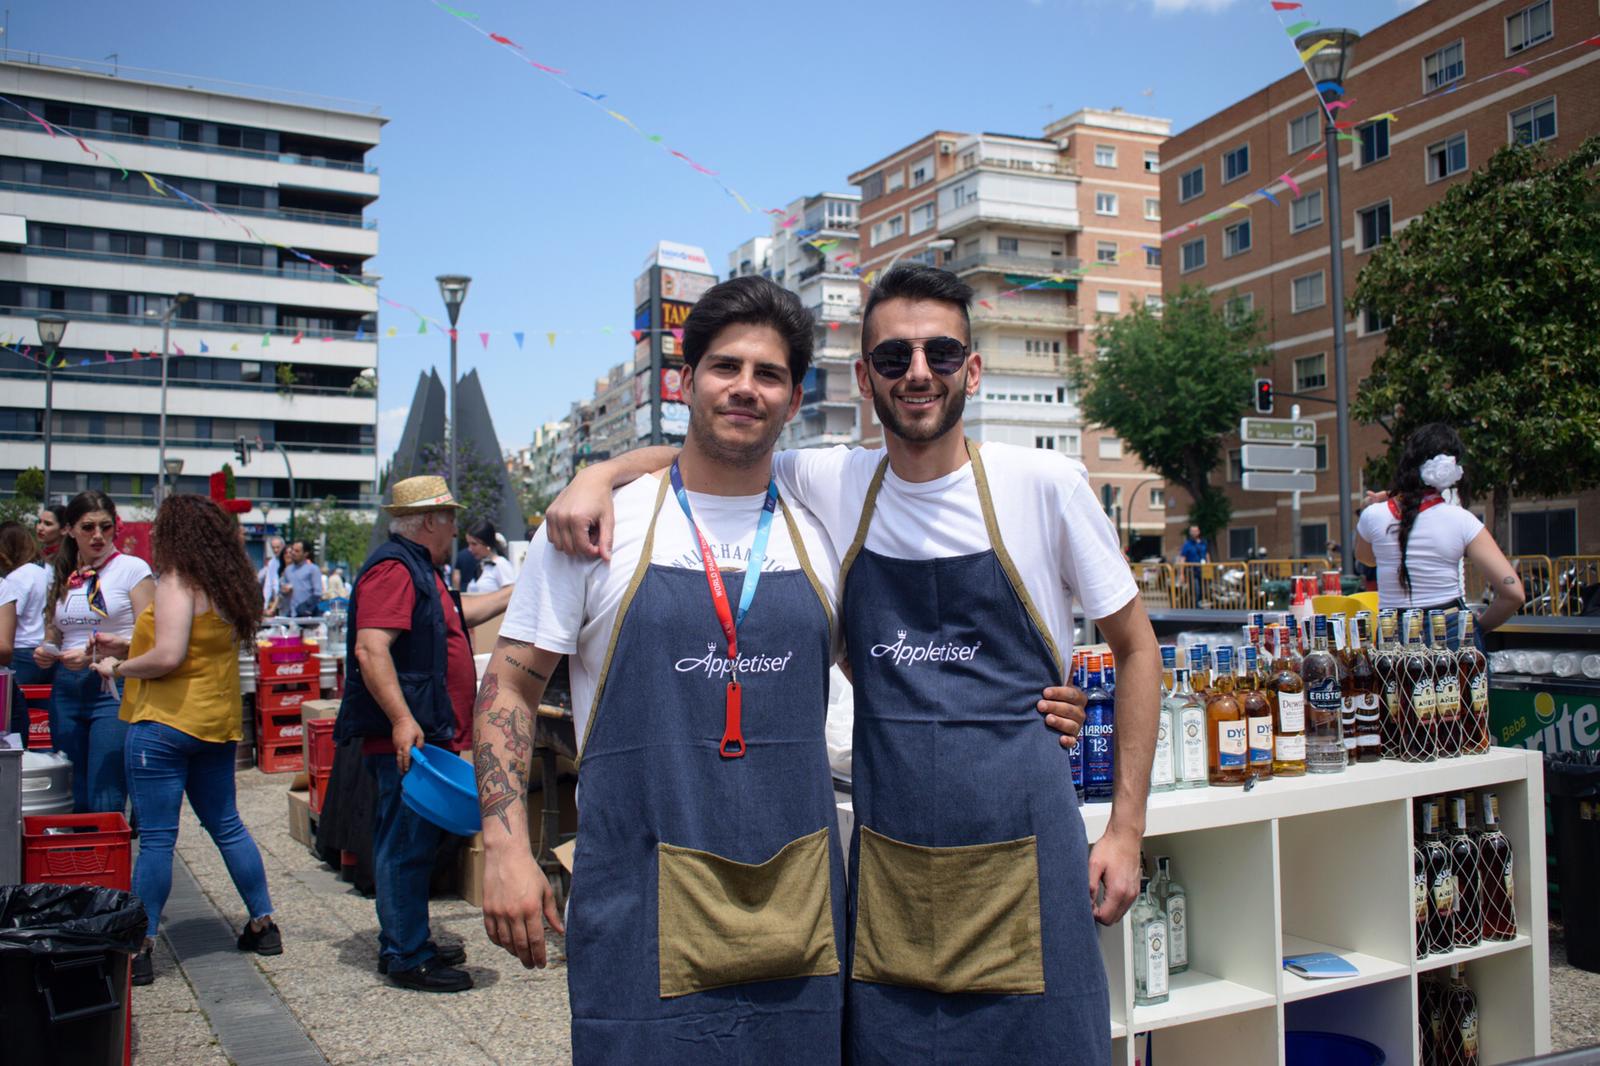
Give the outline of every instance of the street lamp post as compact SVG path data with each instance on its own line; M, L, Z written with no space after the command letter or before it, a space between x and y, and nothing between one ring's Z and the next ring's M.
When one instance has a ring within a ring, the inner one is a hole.
M45 502L49 503L52 466L53 407L53 363L67 325L67 320L59 316L47 315L37 319L37 328L41 345L44 350L45 380L44 447L43 463L45 484L44 493Z
M458 466L458 423L456 405L457 375L457 326L460 310L472 279L467 275L441 275L436 278L446 309L451 328L449 332L450 352L447 446L449 451L448 474L449 487L452 493L460 493L462 489L457 480ZM451 562L453 566L457 548L456 539L452 538Z
M1345 319L1344 273L1338 130L1331 110L1325 109L1325 151L1328 182L1331 299L1334 340L1340 545L1342 573L1353 573L1352 504L1350 486L1350 469L1348 371ZM1325 103L1343 94L1343 82L1353 63L1354 49L1361 34L1349 29L1314 30L1295 39L1296 48L1303 52L1323 41L1332 42L1307 61L1310 75L1318 85L1331 85L1320 92Z
M947 253L954 249L956 242L948 237L929 241L917 251L941 251ZM910 249L906 248L895 254L881 272L886 275L894 267L901 257L908 253Z
M188 293L179 293L169 299L162 315L162 342L160 408L158 432L158 487L156 502L158 506L165 499L167 483L166 437L169 345L171 321L179 307L194 297Z

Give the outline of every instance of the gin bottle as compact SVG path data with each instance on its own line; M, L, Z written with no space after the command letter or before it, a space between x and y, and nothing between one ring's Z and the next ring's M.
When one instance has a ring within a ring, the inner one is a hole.
M1153 887L1153 893L1167 921L1169 938L1169 973L1174 974L1185 972L1189 964L1189 954L1186 889L1172 877L1170 857L1160 855L1157 859L1158 875Z
M1109 803L1113 800L1115 771L1114 710L1113 693L1104 685L1101 656L1092 653L1087 656L1088 679L1086 717L1082 733L1086 746L1084 756L1084 796L1087 803Z
M1172 790L1176 786L1177 766L1177 701L1175 697L1176 647L1163 644L1161 651L1163 674L1163 689L1159 712L1156 742L1151 768L1150 791L1156 793Z
M1208 759L1206 714L1203 699L1192 689L1189 670L1180 668L1175 671L1175 690L1172 697L1176 730L1174 737L1175 788L1188 789L1208 786Z
M1150 892L1150 879L1141 877L1141 891L1132 908L1130 916L1134 933L1135 993L1135 1005L1145 1006L1166 1003L1169 993L1169 965L1167 924L1160 906Z

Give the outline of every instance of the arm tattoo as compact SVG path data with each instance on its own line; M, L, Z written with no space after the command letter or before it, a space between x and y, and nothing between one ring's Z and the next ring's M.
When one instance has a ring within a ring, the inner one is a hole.
M480 742L475 745L475 765L481 809L485 818L492 816L499 818L504 828L509 832L511 828L508 810L518 797L511 787L509 778L499 757L488 743Z
M1519 579L1514 575L1508 575L1502 578L1502 583L1508 587L1516 585Z
M523 673L543 683L548 683L548 677L535 669L522 663L508 652L503 652L501 657L504 661Z
M510 706L500 705L500 682L497 674L490 672L484 679L475 704L475 719L483 726L474 747L474 761L481 809L485 817L498 817L505 828L510 829L509 809L527 795L529 782L529 762L533 746L534 728L531 712L519 702L512 702ZM506 750L510 760L503 760L496 748L496 742Z

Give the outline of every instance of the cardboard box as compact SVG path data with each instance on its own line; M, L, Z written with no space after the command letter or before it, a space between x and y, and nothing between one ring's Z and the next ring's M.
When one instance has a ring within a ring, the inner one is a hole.
M462 847L458 855L458 895L474 907L482 907L484 867L484 852L481 834L476 834L467 844Z
M288 794L289 831L292 838L310 849L315 847L311 825L308 792L300 790L291 790Z
M303 721L309 719L332 718L337 716L341 701L332 699L316 699L303 701L299 707Z

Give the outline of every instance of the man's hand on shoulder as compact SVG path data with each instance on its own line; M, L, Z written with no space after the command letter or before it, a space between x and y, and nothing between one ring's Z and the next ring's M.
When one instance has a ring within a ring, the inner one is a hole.
M546 510L543 527L552 547L565 554L586 558L610 559L614 521L611 480L602 463L580 470Z

